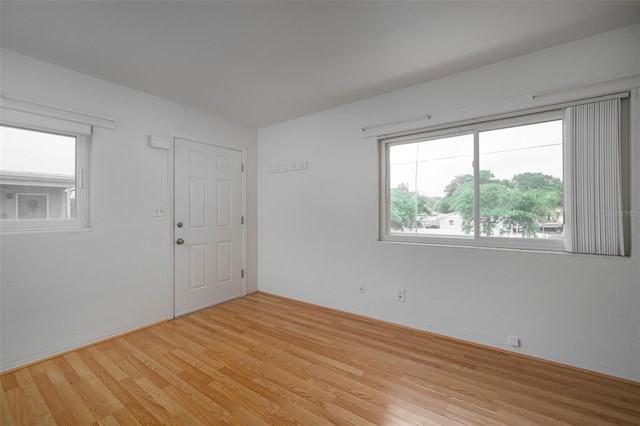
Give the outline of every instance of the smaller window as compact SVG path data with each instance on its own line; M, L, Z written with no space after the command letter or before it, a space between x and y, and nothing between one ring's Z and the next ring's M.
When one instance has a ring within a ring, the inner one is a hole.
M3 230L19 230L67 227L88 227L88 192L85 180L88 160L87 136L83 135L65 134L1 125L0 130L0 220Z

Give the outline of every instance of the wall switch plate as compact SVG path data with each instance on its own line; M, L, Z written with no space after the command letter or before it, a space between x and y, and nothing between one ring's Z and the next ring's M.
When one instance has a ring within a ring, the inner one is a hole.
M518 337L514 336L510 336L508 339L508 345L512 347L520 347L520 340Z
M405 302L405 289L403 288L399 288L401 289L397 289L396 294L396 301L401 302Z
M357 283L358 289L358 291L361 293L365 293L365 283L363 282L359 282Z

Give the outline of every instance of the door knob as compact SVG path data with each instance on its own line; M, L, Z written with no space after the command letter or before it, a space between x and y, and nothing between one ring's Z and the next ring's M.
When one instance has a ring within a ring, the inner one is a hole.
M181 222L177 222L177 226L178 228L182 228L183 227L183 223Z
M184 242L184 239L180 238L179 237L176 241L177 244L180 245L184 244L185 240Z

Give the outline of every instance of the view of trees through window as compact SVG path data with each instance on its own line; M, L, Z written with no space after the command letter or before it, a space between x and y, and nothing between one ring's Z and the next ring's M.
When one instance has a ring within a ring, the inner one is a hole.
M563 238L562 119L544 122L477 132L479 143L479 235L492 237L547 238ZM474 132L464 135L389 146L389 174L390 186L389 225L393 233L473 236L475 232L473 150Z

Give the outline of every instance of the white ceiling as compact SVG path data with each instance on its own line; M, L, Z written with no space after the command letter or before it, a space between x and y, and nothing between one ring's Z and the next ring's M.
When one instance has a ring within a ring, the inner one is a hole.
M0 3L0 42L4 48L257 127L261 127L413 85L635 23L640 22L640 1L421 1L417 2L329 1L92 1L76 2L54 1L4 1Z

